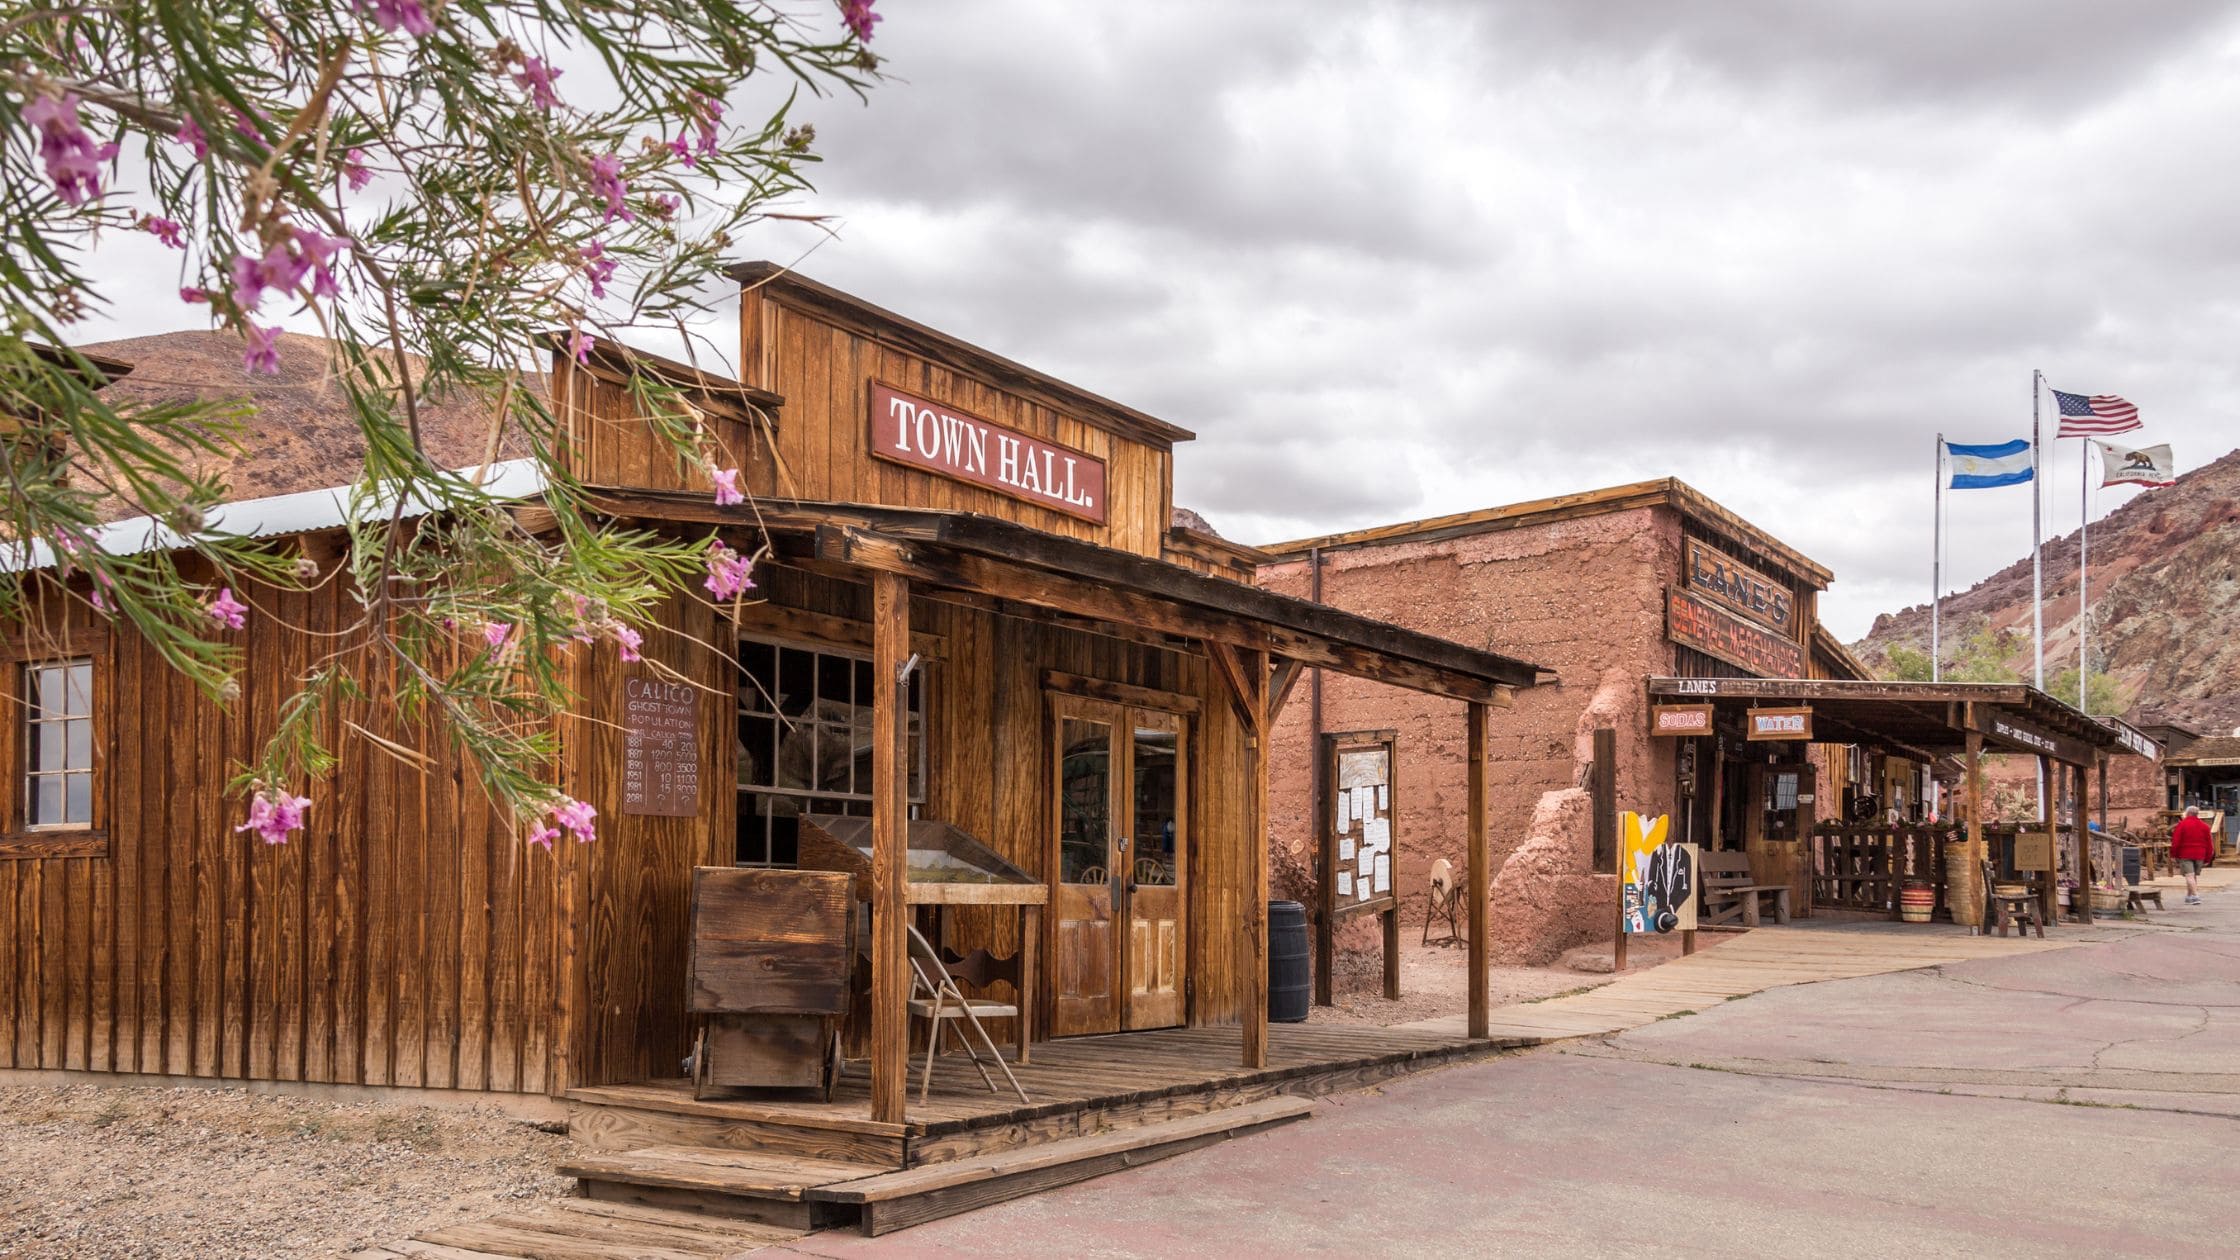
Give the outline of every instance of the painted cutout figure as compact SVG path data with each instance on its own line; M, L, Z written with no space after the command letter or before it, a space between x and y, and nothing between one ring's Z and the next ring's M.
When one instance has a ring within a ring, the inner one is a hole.
M1622 866L1621 906L1624 930L1629 933L1664 933L1695 928L1696 845L1672 842L1668 817L1646 819L1629 811L1621 816Z

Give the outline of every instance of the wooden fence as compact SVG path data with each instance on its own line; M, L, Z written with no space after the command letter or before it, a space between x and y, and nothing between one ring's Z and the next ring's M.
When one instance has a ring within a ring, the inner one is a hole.
M1844 825L1828 823L1817 826L1810 837L1811 852L1812 904L1815 908L1856 910L1896 915L1900 887L1909 879L1927 880L1937 892L1937 916L1948 917L1942 851L1942 843L1959 835L1950 827L1926 825Z

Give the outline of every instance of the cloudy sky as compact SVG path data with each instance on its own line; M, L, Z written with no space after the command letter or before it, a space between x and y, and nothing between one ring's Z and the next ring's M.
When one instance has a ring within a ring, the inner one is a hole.
M1849 639L1878 612L1927 598L1933 434L1981 442L2028 435L2033 367L2062 389L2128 395L2188 469L2240 443L2240 232L2240 5L2192 0L1730 0L1714 6L1630 0L1325 5L881 0L876 45L892 78L864 105L842 99L809 106L825 158L813 207L838 217L839 235L800 259L803 272L1197 431L1178 456L1177 496L1234 538L1263 542L1666 475L1685 479L1837 571L1823 615ZM1963 492L1950 512L1955 586L1972 583L2028 548L2027 490ZM2078 523L2078 442L2055 452L2048 478L2048 536ZM746 251L791 262L816 242L780 228ZM2137 491L2103 491L2101 512Z

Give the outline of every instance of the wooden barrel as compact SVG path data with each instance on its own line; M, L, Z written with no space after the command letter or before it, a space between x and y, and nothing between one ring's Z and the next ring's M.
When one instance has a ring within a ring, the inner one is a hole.
M1931 921L1936 901L1935 887L1926 880L1909 880L1901 887L1899 902L1900 917L1902 921L1912 923L1926 923Z
M1269 952L1268 1018L1274 1022L1304 1022L1308 1018L1312 1001L1312 947L1305 907L1296 901L1270 901L1268 906Z

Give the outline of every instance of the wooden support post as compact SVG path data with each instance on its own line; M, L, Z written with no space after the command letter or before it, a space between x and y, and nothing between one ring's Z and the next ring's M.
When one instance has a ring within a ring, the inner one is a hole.
M907 959L905 888L907 873L907 690L903 670L909 654L909 581L886 571L871 574L873 602L872 649L872 932L871 1053L871 1120L895 1125L904 1121L907 1079L909 968Z
M1973 729L1972 701L1968 723L1969 729L1965 735L1966 861L1964 868L1957 876L1948 869L1948 904L1955 921L1963 925L1980 927L1984 925L1985 898L1989 890L1980 888L1980 868L1985 856L1983 825L1982 759L1983 737Z
M2109 759L2104 753L2096 757L2097 799L2097 818L2104 833L2108 826L2109 788L2108 790L2108 769Z
M2087 823L2088 801L2086 771L2082 765L2067 767L2070 771L2073 831L2078 849L2076 869L2079 887L2073 897L2077 904L2080 921L2089 926L2095 921L2091 895L2096 886L2092 861L2093 844Z
M1472 701L1467 708L1467 848L1466 871L1470 928L1468 947L1468 1037L1483 1040L1490 1035L1489 963L1490 959L1490 843L1488 733L1489 705Z
M1314 739L1311 807L1315 814L1316 911L1313 926L1314 967L1313 984L1315 1006L1334 1006L1335 937L1337 918L1337 903L1335 891L1336 847L1334 748L1331 740L1318 730ZM1319 696L1315 697L1319 715Z
M1387 1001L1397 1001L1401 996L1400 949L1400 920L1398 910L1396 906L1381 913L1383 933L1384 967L1384 995Z
M1253 1070L1268 1066L1268 902L1270 879L1268 815L1269 776L1266 720L1270 681L1268 653L1262 651L1241 653L1239 706L1252 715L1246 724L1247 774L1245 843L1250 872L1245 889L1244 928L1239 941L1239 978L1244 1007L1242 1011L1242 1066Z

